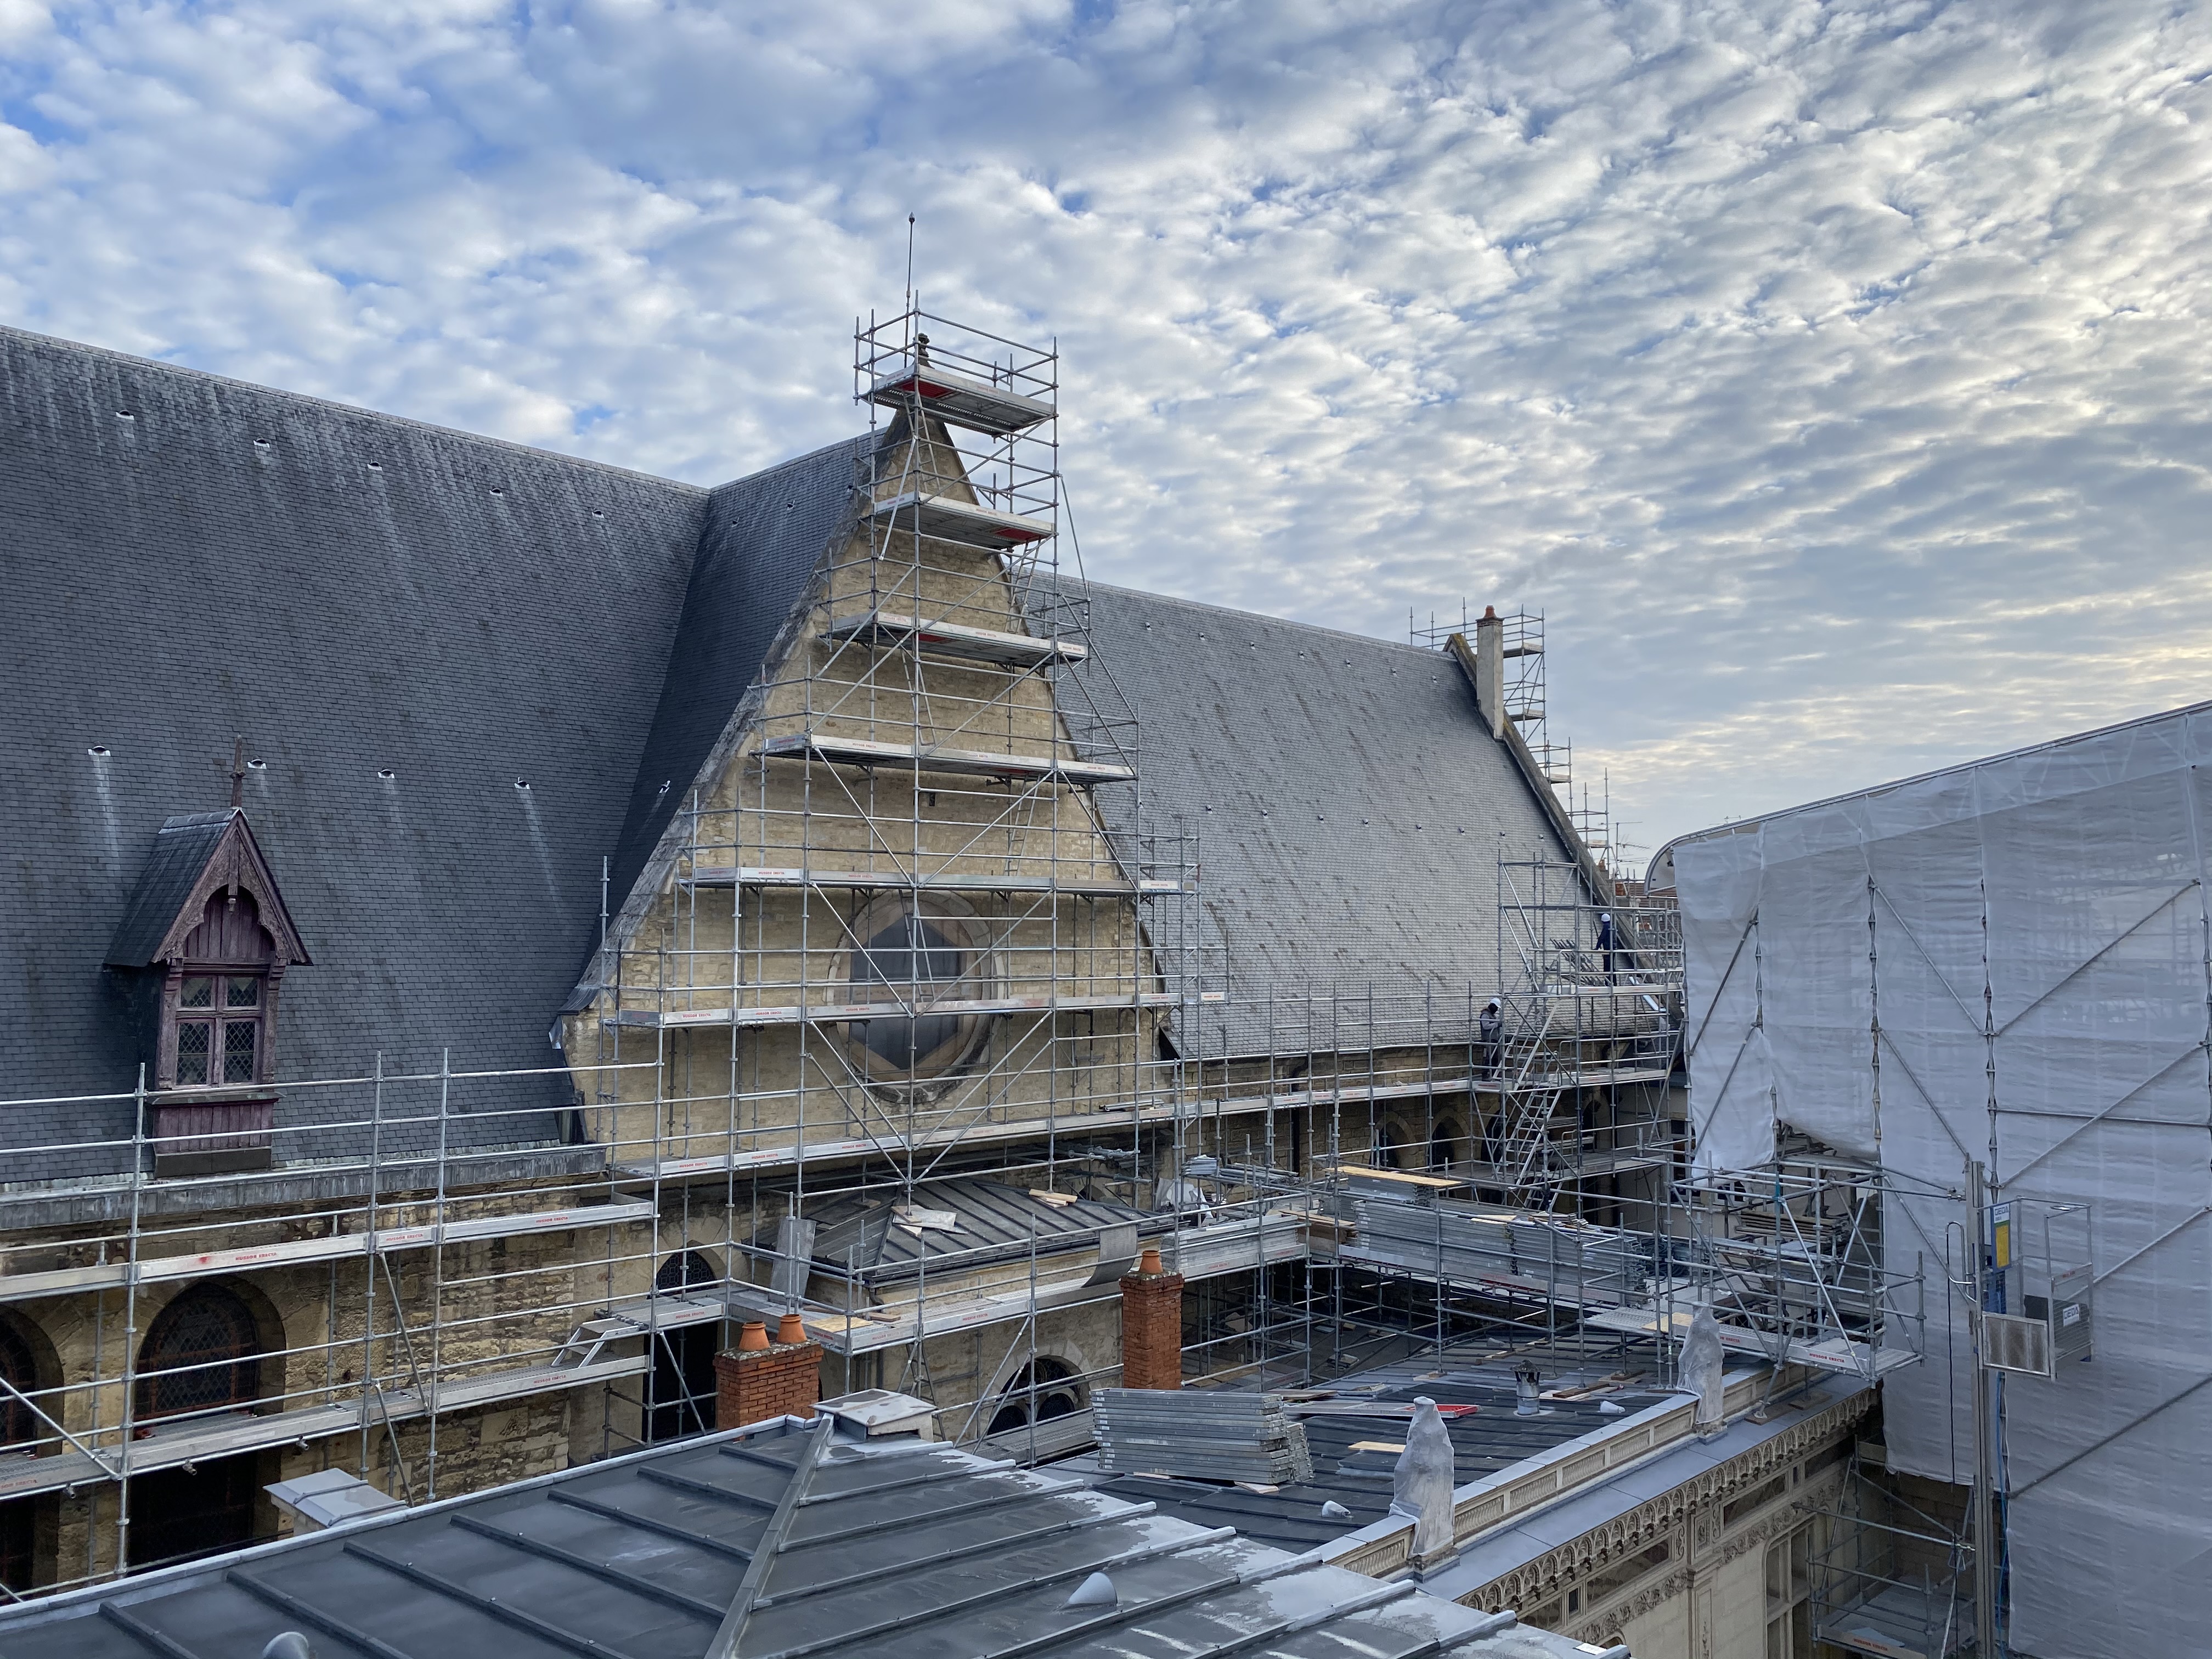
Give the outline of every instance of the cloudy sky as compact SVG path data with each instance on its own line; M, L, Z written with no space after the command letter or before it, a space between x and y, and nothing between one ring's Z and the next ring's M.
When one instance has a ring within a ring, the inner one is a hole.
M918 284L930 306L1062 346L1068 483L1090 574L1395 638L1413 611L1522 604L1549 614L1553 721L1642 840L2211 695L2212 8L2143 0L1395 3L731 0L726 4L402 0L69 5L0 0L0 321L707 483L852 431L848 335L855 312L900 303L907 213L919 216Z

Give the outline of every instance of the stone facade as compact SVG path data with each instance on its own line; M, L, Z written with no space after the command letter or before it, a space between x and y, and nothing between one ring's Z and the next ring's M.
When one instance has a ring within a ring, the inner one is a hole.
M1528 1622L1563 1632L1601 1648L1626 1642L1640 1659L1725 1659L1765 1651L1765 1549L1834 1509L1845 1455L1874 1405L1874 1395L1863 1392L1808 1416L1746 1452L1678 1486L1459 1599L1486 1609L1513 1608Z
M771 744L805 736L956 745L1018 757L1073 757L1075 744L1046 678L957 663L932 664L925 684L911 684L906 656L862 651L827 632L831 622L892 607L1012 635L1029 631L1010 574L994 555L933 542L926 561L875 556L865 522L833 554L696 784L693 809L678 817L611 932L619 970L593 1004L568 1016L564 1036L594 1137L629 1161L719 1155L871 1133L921 1107L923 1122L975 1129L1131 1100L1159 1017L1135 1006L1138 992L1158 988L1131 897L990 892L981 883L1010 871L1075 884L1121 882L1126 872L1086 793L1064 785L935 775L890 765L857 775L770 752ZM932 902L933 911L969 915L987 943L980 1000L1128 997L1128 1006L1066 1015L988 1018L981 1052L957 1073L915 1088L869 1083L847 1026L787 1023L750 1030L736 1044L727 1026L658 1025L636 1036L611 1019L716 1017L726 1010L824 1002L854 982L852 951L865 908L849 890L702 884L686 878L709 863L717 867L803 867L879 873L893 890L919 867L978 885ZM884 471L955 476L959 465L943 428L933 428ZM943 493L973 501L965 484L945 483Z

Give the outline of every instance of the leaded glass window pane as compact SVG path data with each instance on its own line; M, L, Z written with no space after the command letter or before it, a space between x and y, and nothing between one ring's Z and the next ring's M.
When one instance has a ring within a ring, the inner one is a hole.
M227 1006L233 1008L251 1008L258 1006L260 980L255 975L234 975L228 978Z
M204 1085L209 1082L212 1027L204 1022L185 1022L179 1024L178 1034L176 1081L179 1085Z
M223 1080L227 1083L250 1083L255 1079L255 1048L258 1028L253 1022L228 1022L223 1028Z
M207 975L193 975L184 977L180 986L179 1006L187 1008L206 1008L213 1006L214 979Z

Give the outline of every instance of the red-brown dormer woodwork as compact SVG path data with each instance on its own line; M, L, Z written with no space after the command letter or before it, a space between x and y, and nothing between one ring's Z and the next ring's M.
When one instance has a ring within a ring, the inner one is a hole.
M249 892L222 892L209 900L201 922L185 939L181 959L171 964L164 989L165 1039L158 1070L161 1087L235 1086L270 1081L276 994L285 963L276 955L274 940L259 922L259 908Z
M164 824L108 955L109 966L159 976L149 1080L156 1094L157 1170L242 1168L267 1164L280 988L286 969L311 960L242 811L173 817Z

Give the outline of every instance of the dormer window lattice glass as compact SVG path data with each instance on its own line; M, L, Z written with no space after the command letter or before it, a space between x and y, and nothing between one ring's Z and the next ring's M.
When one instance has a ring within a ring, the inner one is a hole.
M184 975L179 988L176 1039L176 1085L181 1087L246 1085L259 1081L258 1064L262 1048L265 974L258 972Z

